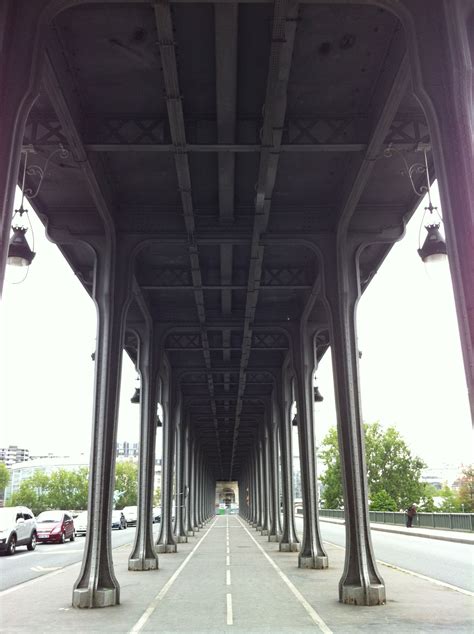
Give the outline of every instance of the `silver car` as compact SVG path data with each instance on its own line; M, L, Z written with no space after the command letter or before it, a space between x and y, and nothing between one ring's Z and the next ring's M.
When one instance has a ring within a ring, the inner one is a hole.
M33 513L29 508L21 506L11 507L0 508L0 552L11 556L15 553L17 546L26 545L27 549L31 551L35 550L37 542L37 530L36 521Z

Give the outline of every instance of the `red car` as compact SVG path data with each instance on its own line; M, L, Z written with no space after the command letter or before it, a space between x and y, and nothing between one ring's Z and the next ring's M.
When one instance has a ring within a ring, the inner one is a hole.
M75 531L73 519L69 514L63 511L55 510L42 512L36 519L37 525L37 542L50 542L63 543L68 539L75 541Z

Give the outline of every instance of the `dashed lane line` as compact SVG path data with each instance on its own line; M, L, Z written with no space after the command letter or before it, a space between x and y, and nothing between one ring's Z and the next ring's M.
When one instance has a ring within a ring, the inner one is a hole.
M143 614L130 631L130 634L135 634L141 630L156 609L159 603L165 596L179 575L189 562L206 537L207 537L217 521L217 517L195 546L161 590L151 602Z
M326 624L316 611L309 603L279 567L254 538L238 517L237 519L242 527L247 533L252 540L277 573L309 615L309 616L324 634L332 634L332 631Z
M233 615L232 600L232 596L229 592L226 596L227 600L227 625L233 625Z

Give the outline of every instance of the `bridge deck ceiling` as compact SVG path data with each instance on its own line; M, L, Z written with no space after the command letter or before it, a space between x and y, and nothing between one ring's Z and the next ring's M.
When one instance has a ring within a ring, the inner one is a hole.
M329 2L297 5L297 18L281 22L295 34L271 41L277 4L247 1L236 8L222 4L229 32L216 38L216 7L211 3L170 3L170 34L149 4L132 2L80 4L57 15L49 34L41 94L28 117L24 142L36 148L35 162L43 166L49 153L61 142L70 152L69 158L51 160L36 205L54 237L55 230L88 240L92 236L105 237L103 216L108 215L119 237L142 242L132 265L140 300L155 322L170 326L164 347L171 366L182 375L180 381L194 427L212 464L221 460L226 475L240 466L264 416L262 402L271 395L275 369L281 368L290 348L280 325L297 323L322 272L319 254L307 243L333 244L346 194L350 200L349 231L376 235L383 228L400 226L413 211L415 198L398 156L386 158L383 151L391 145L404 152L408 163L419 162L418 144L430 142L424 114L408 90L399 90L390 120L381 116L405 57L404 31L395 16L379 7ZM91 294L94 264L91 253L78 243L65 244L62 251ZM364 288L387 254L391 244L372 245L361 254L361 278ZM321 300L313 306L311 318L327 327L325 304ZM357 170L368 161L374 165L370 177L361 185ZM135 358L137 347L132 338L126 342L126 351ZM140 310L134 302L128 320L140 320ZM101 206L91 179L92 174L101 191ZM382 141L373 148L374 134Z

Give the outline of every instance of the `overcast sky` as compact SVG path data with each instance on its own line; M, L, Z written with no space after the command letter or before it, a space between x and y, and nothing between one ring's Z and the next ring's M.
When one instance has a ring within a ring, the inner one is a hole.
M442 463L468 463L472 461L472 430L451 284L447 265L434 276L429 276L416 251L422 208L410 222L405 238L395 246L359 303L358 320L363 415L366 422L380 421L383 426L394 425L405 438L413 451L432 466ZM29 449L32 454L53 453L63 455L88 454L90 445L94 364L90 356L95 347L96 314L94 305L56 247L46 240L41 223L30 213L35 229L35 257L25 282L13 285L25 272L8 266L0 317L0 446L15 444ZM137 442L139 429L139 407L129 402L136 384L133 364L125 357L123 370L118 439ZM336 420L330 354L323 359L318 372L319 387L326 400L318 406L317 444Z

